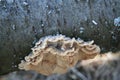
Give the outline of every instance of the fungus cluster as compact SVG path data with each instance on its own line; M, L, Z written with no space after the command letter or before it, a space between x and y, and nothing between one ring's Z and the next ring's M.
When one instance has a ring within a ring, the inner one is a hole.
M92 59L93 58L98 54L100 53L100 47L92 43L95 41L85 42L82 40L78 38L79 39L72 38L72 39L63 35L57 35L55 36L47 36L40 39L35 45L36 46L32 48L32 51L30 55L26 56L24 61L21 61L20 65L19 63L19 69L29 70L33 70L39 73L46 75L50 75L56 73L64 73L70 68L74 66L75 66L76 63L80 60Z

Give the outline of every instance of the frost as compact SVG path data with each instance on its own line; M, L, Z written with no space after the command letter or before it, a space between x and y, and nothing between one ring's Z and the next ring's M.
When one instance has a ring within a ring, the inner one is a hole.
M80 33L83 33L83 31L80 31Z
M48 13L48 15L52 13L51 9Z
M16 29L14 23L12 26L13 31L14 30Z
M48 5L46 5L46 8L48 8Z
M96 25L99 24L94 20L92 20L92 23Z
M120 26L120 17L118 17L114 19L114 25L116 26Z
M14 62L10 63L12 64L12 68L16 68L15 67L14 63L15 64ZM17 66L17 65L16 64L16 66Z
M23 2L23 3L26 7L28 4L27 2Z
M114 32L112 31L109 32L112 34L114 34Z
M111 37L115 40L116 40L116 37L114 36Z
M43 27L44 25L42 22L41 26Z
M82 27L80 27L80 33L83 33L85 29Z
M16 65L12 65L12 68L16 68L18 66Z
M6 8L6 5L4 5L3 8Z

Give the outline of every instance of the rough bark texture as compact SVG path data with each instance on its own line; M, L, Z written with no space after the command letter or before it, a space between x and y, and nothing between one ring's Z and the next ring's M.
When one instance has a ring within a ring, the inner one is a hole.
M103 50L103 51L114 50L120 50L120 42L119 44L120 38L120 27L114 26L114 18L119 17L120 15L120 8L119 3L120 5L120 0L68 0L70 1L64 0L0 0L0 66L0 74L6 73L17 69L16 63L17 64L18 64L22 58L30 52L30 49L35 42L42 36L59 33L72 37L79 37L83 39L84 40L95 40L95 43L100 46Z

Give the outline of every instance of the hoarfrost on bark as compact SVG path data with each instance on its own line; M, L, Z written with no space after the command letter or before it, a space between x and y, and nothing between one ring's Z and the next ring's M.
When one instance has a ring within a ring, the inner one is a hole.
M112 36L112 39L116 40L116 37L114 36Z
M13 31L14 30L16 29L14 23L12 26Z
M51 9L48 13L48 15L52 13L52 11Z
M83 33L85 29L86 28L80 27L80 33Z
M120 17L118 17L114 19L114 25L116 26L120 26Z
M28 4L28 3L24 1L23 3L26 7Z
M95 25L99 24L94 20L92 20L92 23Z

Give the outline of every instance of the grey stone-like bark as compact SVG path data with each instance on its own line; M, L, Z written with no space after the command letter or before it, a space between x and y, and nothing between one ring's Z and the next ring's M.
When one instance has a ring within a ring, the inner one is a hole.
M114 19L120 16L120 8L119 3L120 5L120 0L68 0L17 0L0 0L0 66L0 74L6 73L17 69L17 65L23 57L29 53L30 49L33 45L40 37L52 34L56 34L60 33L71 37L79 37L85 40L94 40L97 45L101 45L102 51L108 51L110 50L115 51L120 50L120 27L118 26L114 26Z

